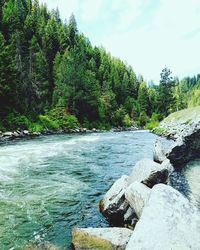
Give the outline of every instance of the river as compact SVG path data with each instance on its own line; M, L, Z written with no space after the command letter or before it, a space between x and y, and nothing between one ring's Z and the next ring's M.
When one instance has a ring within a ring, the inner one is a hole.
M107 190L117 178L124 174L130 174L132 168L137 161L143 158L152 158L152 145L157 136L145 131L137 131L133 132L125 132L115 133L111 132L86 134L82 135L62 135L42 136L32 140L24 140L9 142L0 146L0 250L6 250L11 249L13 250L20 249L30 241L37 242L48 241L58 246L62 249L69 249L71 240L70 236L72 227L101 226L108 226L105 220L98 211L98 203Z

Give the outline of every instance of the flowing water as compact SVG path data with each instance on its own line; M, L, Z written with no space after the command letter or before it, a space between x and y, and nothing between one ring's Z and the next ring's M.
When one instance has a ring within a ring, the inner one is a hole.
M145 131L136 131L134 132L108 133L77 135L56 135L37 138L33 140L15 141L4 144L0 146L0 250L6 250L11 249L13 250L20 249L30 241L40 242L47 241L58 246L62 249L70 249L71 231L72 227L82 227L93 226L97 227L108 226L106 222L98 210L98 203L107 190L117 178L124 174L130 174L132 168L137 161L145 157L152 158L152 145L157 136Z
M195 160L189 163L188 163L184 171L184 175L187 182L189 188L188 189L188 196L191 202L197 206L200 210L200 160Z

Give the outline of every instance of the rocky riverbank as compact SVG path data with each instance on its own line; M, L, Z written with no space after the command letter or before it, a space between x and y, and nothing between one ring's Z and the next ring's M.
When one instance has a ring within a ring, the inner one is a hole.
M187 134L192 132L196 129L200 127L200 106L197 106L197 107L185 109L182 110L171 114L161 122L159 126L154 129L153 128L153 132L159 135L164 136L171 139L176 140L179 138L183 137Z
M75 128L77 129L72 129L54 130L48 130L48 129L41 132L34 132L26 130L22 130L10 131L4 132L0 131L0 142L4 142L10 140L26 138L32 138L37 137L43 135L63 134L75 134L92 133L96 133L105 132L105 130L96 129L96 128L91 129L83 128ZM118 128L114 128L110 130L113 132L132 131L138 130L141 128L135 127L130 127L126 128L124 127L120 127Z
M151 249L158 250L175 250L179 249L183 250L187 250L191 249L196 250L200 249L200 212L186 197L171 186L171 177L175 169L179 168L183 168L186 163L196 158L200 158L200 116L196 115L194 119L189 122L177 126L167 125L166 121L161 124L160 128L168 127L167 134L162 134L174 139L174 143L166 152L159 139L155 142L153 150L153 160L149 159L143 159L136 163L129 176L123 176L115 182L102 199L99 204L100 211L106 218L112 227L108 229L97 228L81 229L74 229L72 236L72 242L75 250L100 249L108 250L106 249L147 250ZM118 226L118 232L114 229ZM126 227L129 231L125 232ZM175 119L172 123L175 124Z

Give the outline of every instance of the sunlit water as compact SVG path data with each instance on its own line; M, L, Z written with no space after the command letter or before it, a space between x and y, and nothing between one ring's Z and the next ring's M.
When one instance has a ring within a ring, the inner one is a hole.
M20 249L30 241L48 241L58 246L62 249L70 249L71 231L72 227L79 227L94 226L96 227L107 226L107 223L98 211L98 202L113 182L123 174L130 174L132 168L137 161L145 157L152 158L152 145L157 136L147 132L135 131L137 132L106 133L79 135L58 135L43 137L31 140L9 142L0 146L0 250L16 249Z

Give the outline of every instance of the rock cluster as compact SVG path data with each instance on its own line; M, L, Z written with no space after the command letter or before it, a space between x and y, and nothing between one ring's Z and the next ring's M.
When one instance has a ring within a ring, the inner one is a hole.
M18 130L17 131L11 132L4 132L4 133L0 131L0 139L1 141L15 139L20 138L31 137L35 137L41 135L41 133L39 132L31 132L27 130L21 130L23 131Z
M130 176L123 176L114 183L100 202L100 205L99 205L101 213L105 216L111 225L118 226L126 226L134 230L135 225L140 217L143 209L149 197L152 187L157 184L162 183L167 183L171 165L163 161L163 164L159 164L149 159L144 159L136 163L136 164L133 168L132 172ZM126 216L128 212L130 218L127 222Z
M73 129L55 130L51 130L47 129L41 132L33 132L26 130L19 130L12 132L1 132L0 130L0 141L4 141L17 139L24 138L31 138L36 137L42 135L48 135L70 133L77 133L75 134L82 133L95 133L104 132L95 128L89 130L85 128L76 128L78 129Z
M169 185L169 178L175 167L189 161L191 158L200 156L200 130L197 126L180 137L168 151L165 151L160 141L156 141L153 152L153 157L154 161L149 159L144 159L136 163L132 170L131 176L124 175L113 184L100 202L99 207L101 212L107 219L111 226L119 226L117 233L114 228L106 229L101 228L97 229L79 229L73 232L72 242L76 250L101 249L147 250L151 249L156 250L190 250L188 249L196 250L200 249L200 212L183 195ZM129 227L128 235L124 236L119 231ZM116 244L112 244L115 240ZM94 242L101 242L101 244Z

